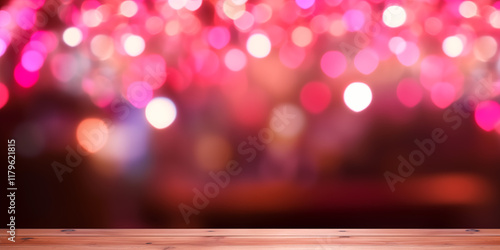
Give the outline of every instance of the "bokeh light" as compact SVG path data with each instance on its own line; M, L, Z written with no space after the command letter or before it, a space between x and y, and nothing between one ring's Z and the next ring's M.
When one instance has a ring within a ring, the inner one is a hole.
M5 106L9 99L9 92L7 87L2 83L0 83L0 109L1 109Z
M69 53L62 54L58 54L53 57L50 64L51 71L56 79L62 82L67 82L74 78L77 75L80 68L77 60L73 54Z
M31 87L38 81L39 77L39 72L37 71L32 72L28 71L20 64L19 64L15 67L14 72L14 78L18 84L24 88L29 88Z
M239 5L241 5L247 3L248 0L231 0L234 4Z
M406 42L403 38L399 37L394 37L390 39L389 44L389 48L391 52L397 55L401 53L405 50L406 46Z
M151 55L146 55L135 58L128 66L127 70L123 72L122 79L123 84L126 86L134 82L139 82L143 81L149 83L153 89L158 89L163 86L167 78L168 72L166 72L166 63L165 58L157 54L149 54Z
M339 76L346 70L347 66L347 62L345 57L341 52L335 51L329 51L324 54L323 55L321 59L320 64L322 71L328 76L332 78L335 78Z
M22 66L28 71L32 72L37 71L42 67L44 60L44 58L42 54L38 52L33 50L30 50L22 54L21 62Z
M36 51L40 53L45 57L49 52L49 51L46 45L41 41L39 41L35 39L31 39L33 40L31 41L25 45L22 52L24 53L30 51Z
M295 28L292 32L291 38L294 44L300 47L304 47L308 46L311 42L313 38L313 35L310 29L306 27L302 26L298 26L300 27Z
M91 75L91 78L86 78L82 80L81 86L83 91L88 94L91 100L97 107L104 108L114 101L115 95L113 84L110 80L103 76L99 74Z
M114 43L112 38L106 35L100 34L92 38L90 45L91 52L98 58L101 60L105 60L110 58L113 55L114 51Z
M77 46L78 45L82 42L83 36L81 30L76 27L70 27L65 30L63 34L63 40L68 46L73 47Z
M148 32L152 35L155 35L163 31L164 29L164 23L163 19L157 16L152 16L148 18L146 22L146 28Z
M233 71L239 71L243 69L246 65L247 61L246 55L240 50L238 49L230 49L226 54L224 58L224 62L227 68Z
M400 102L407 107L413 107L417 105L421 100L423 96L423 90L419 83L416 81L412 79L407 78L400 81L397 88L397 96Z
M108 139L109 133L108 127L104 121L98 118L87 118L80 122L77 128L76 133L76 137L79 144L83 149L90 153L94 153L99 151L101 149L106 145Z
M293 69L297 68L301 65L304 60L306 56L306 52L304 48L299 47L291 43L287 43L280 47L279 57L282 64L289 68Z
M342 17L335 17L331 22L328 31L331 35L338 37L339 37L345 34L346 30L345 25L342 19Z
M266 35L258 33L259 34L254 34L249 37L246 44L247 50L251 56L258 58L263 58L267 56L271 51L271 43L269 39Z
M12 17L11 16L9 12L4 10L0 10L0 27L4 27L9 25L11 22Z
M484 62L488 61L496 54L498 46L497 42L494 37L488 36L482 36L475 40L474 46L473 49L474 56L479 60Z
M141 122L139 118L132 122L127 122L113 123L109 135L108 140L105 146L95 154L95 158L102 161L111 161L115 164L98 165L94 165L95 171L109 178L117 175L124 174L130 171L136 171L141 169L141 167L136 165L130 165L130 162L135 162L140 161L146 157L149 149L148 145L149 141L148 132L145 126L149 126L149 124ZM137 116L134 113L134 118Z
M485 101L480 103L476 106L474 115L477 125L481 128L486 131L492 131L500 125L500 104L494 101Z
M314 33L319 34L321 34L327 32L329 28L329 23L330 23L327 16L323 15L317 15L313 17L310 22L311 29Z
M405 46L403 51L397 54L397 58L400 63L405 66L411 66L415 64L418 60L420 56L420 51L418 47L419 46L412 42L407 42L406 41Z
M245 11L243 15L234 21L234 24L239 31L245 32L251 30L255 22L255 18L254 17L250 12L246 11Z
M500 10L496 10L492 12L489 17L489 22L492 27L498 29L500 29Z
M235 20L241 17L245 13L246 9L246 4L236 4L231 0L224 0L223 4L222 9L225 15L229 18L233 20Z
M180 31L181 27L179 21L175 20L171 20L173 21L169 21L165 26L165 33L170 36L174 36L179 34L181 30Z
M396 28L402 26L406 21L407 16L404 8L400 6L396 5L393 5L388 7L384 10L382 18L383 18L383 23L389 27L392 28Z
M187 1L184 7L189 10L191 11L195 11L199 9L201 7L203 0L187 0Z
M103 16L101 12L95 9L90 9L92 10L84 11L82 15L82 20L84 24L88 27L96 27L100 25L103 20Z
M130 85L129 86L127 90L127 99L131 104L137 108L144 108L151 100L153 96L153 89L150 84L146 82L141 81L139 82L135 82Z
M35 9L39 9L44 6L44 5L46 1L47 0L30 0L30 4L29 4L31 8Z
M31 42L27 46L31 47L36 50L44 54L45 56L48 53L52 52L57 48L59 44L59 40L57 36L51 31L37 31L32 34L31 38ZM34 44L40 44L39 46L35 46Z
M149 102L146 107L145 112L146 117L148 121L151 125L157 129L163 129L169 126L173 123L177 116L177 109L173 101L168 98L164 97L156 97Z
M442 29L443 25L442 21L439 19L435 17L429 17L431 18L427 18L425 22L425 30L428 34L432 35L436 35L440 33Z
M372 98L372 92L370 88L367 84L360 82L354 82L349 84L345 90L343 96L344 102L348 108L355 112L359 112L364 110L371 104Z
M330 102L331 98L331 93L329 88L326 84L319 82L310 82L305 85L301 90L300 95L300 101L305 110L309 111L311 113L316 114L320 113L327 108Z
M185 7L188 1L189 0L168 0L168 4L171 8L175 10L179 10Z
M262 3L258 3L260 4L255 5L252 11L253 17L254 15L255 22L260 23L265 23L271 19L272 15L272 9L268 4Z
M446 38L445 38L442 44L442 48L444 53L448 56L451 57L455 57L459 56L462 52L464 48L464 45L462 41L459 37L455 36L451 36Z
M124 47L126 53L130 56L134 57L140 55L144 51L145 47L145 43L144 39L140 36L134 35L129 35L131 34L127 35L124 41L123 47Z
M7 48L7 46L6 42L2 39L0 37L0 57L4 54Z
M462 16L466 18L470 18L476 16L477 12L477 6L474 2L470 1L463 1L459 6L459 11Z
M311 8L315 3L315 0L295 0L296 3L300 8L305 9Z
M24 30L28 30L33 28L35 24L36 20L36 13L34 9L30 8L26 7L28 8L22 8L17 14L16 18L16 22L19 27Z
M354 64L357 70L362 73L366 75L371 74L377 67L379 63L379 59L378 55L374 50L370 49L363 49L357 53L354 59Z
M364 13L359 10L352 9L354 10L349 10L345 12L342 18L344 26L345 26L346 30L351 31L351 32L360 30L363 26L365 21Z
M138 7L136 2L135 4L135 1L128 0L121 3L120 8L120 12L123 16L128 17L133 17L138 11Z
M438 107L442 109L443 109L449 106L455 99L456 94L456 90L454 86L451 84L447 82L439 82L434 85L431 90L431 99L434 104Z
M451 58L434 55L430 55L422 59L420 66L420 81L423 87L429 90L437 83L445 80L449 80L452 75L458 75L458 73L451 63Z
M208 35L208 41L209 43L213 48L220 49L224 48L229 42L230 40L230 34L227 28L218 26L220 27L214 27L209 30Z

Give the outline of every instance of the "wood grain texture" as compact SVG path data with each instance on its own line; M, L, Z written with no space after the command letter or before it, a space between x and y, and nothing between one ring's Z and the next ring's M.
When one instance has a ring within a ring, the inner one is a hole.
M459 249L500 249L500 229L18 229L15 244L7 241L6 229L1 231L0 249L325 249Z

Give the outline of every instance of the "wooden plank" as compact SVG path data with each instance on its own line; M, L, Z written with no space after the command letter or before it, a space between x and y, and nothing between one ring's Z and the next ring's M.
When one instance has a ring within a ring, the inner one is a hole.
M7 239L6 230L3 228L0 240L0 248L13 249L333 249L415 249L419 248L442 249L500 249L500 229L482 229L478 230L462 229L323 229L19 229L16 239L16 243L10 243Z
M454 246L467 245L500 245L500 237L483 236L473 237L420 237L402 236L396 237L392 236L344 236L326 237L304 236L271 237L259 236L248 236L244 237L232 236L195 236L173 237L117 237L113 236L105 237L87 237L83 236L75 237L60 237L27 237L17 238L17 245L70 245L74 244L85 245L97 244L102 245L115 245L119 244L134 245L143 245L149 242L156 244L167 245L192 245L196 246L211 245L242 245L255 246L279 244L282 245L318 245L323 242L327 244L358 245L420 245L424 246L445 244ZM2 243L7 243L7 239L2 239Z
M425 249L448 250L474 250L479 249L483 250L500 249L498 246L476 246L472 245L462 246L450 246L442 245L438 246L426 247L416 245L394 246L363 246L341 245L322 245L324 246L316 245L278 245L254 247L250 246L170 246L151 245L135 246L126 245L104 246L93 245L89 246L67 245L60 246L54 245L49 246L13 246L6 249L38 249L47 250L52 249L61 250L70 249L68 250L85 249L108 249L117 250L126 249L124 250L133 249L162 250L178 250L189 249L193 250L200 249L206 250L209 249L223 250L228 249L232 250L237 249L298 249L305 250L303 249L323 250L390 250Z

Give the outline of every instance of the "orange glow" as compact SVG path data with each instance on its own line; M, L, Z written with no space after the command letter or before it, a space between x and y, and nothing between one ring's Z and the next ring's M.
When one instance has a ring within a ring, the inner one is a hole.
M109 132L107 125L105 124L103 120L96 118L89 118L84 120L78 125L76 134L77 140L80 146L87 151L91 153L94 153L98 151L103 148L107 141Z
M490 191L489 193L490 188L485 180L477 176L462 174L456 174L439 175L435 176L417 178L414 180L408 182L407 193L406 191L407 197L413 197L407 202L418 204L447 204L452 205L485 203L493 197Z
M232 155L230 143L222 136L211 134L205 134L207 135L202 135L196 144L194 154L198 163L200 168L207 170L222 170L226 165L229 160L231 160Z

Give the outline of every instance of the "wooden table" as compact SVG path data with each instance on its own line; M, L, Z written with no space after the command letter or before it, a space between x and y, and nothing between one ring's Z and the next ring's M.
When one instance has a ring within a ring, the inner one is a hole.
M7 239L6 229L1 230L0 249L316 249L320 250L355 249L486 249L500 249L500 229L17 229L16 234L16 243L10 243Z

